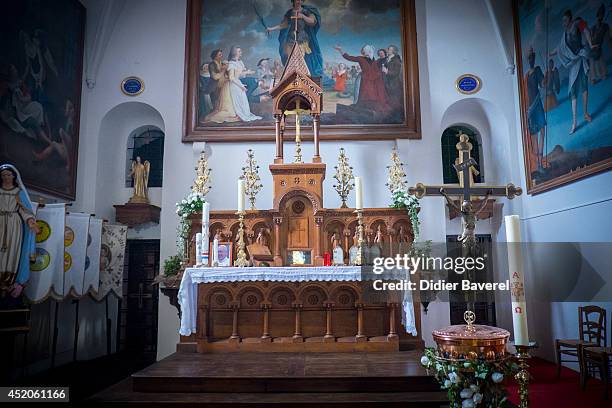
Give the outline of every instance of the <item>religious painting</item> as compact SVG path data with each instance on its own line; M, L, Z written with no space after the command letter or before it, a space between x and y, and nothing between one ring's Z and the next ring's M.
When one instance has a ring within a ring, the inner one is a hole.
M612 164L612 111L610 103L612 99L612 80L608 75L612 61L612 34L609 24L612 7L609 2L595 1L561 0L552 2L543 0L514 0L516 49L521 103L524 154L528 193L535 194L611 168Z
M42 0L24 0L4 3L0 26L0 162L9 162L19 168L25 184L33 189L68 199L75 199L83 51L85 9L78 0L60 0L51 2Z
M274 140L274 123L271 91L280 79L292 47L296 43L302 48L310 76L320 84L323 90L323 111L321 115L321 140L420 138L419 95L414 0L389 0L340 2L329 0L257 0L246 2L242 0L189 0L187 15L187 45L185 71L185 109L183 141L251 141ZM307 128L311 117L305 117L302 123Z

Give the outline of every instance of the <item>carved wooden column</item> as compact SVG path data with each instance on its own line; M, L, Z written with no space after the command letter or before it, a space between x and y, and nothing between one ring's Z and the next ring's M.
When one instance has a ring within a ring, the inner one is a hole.
M271 304L267 303L262 303L261 306L263 310L263 332L261 337L261 341L264 342L271 342L272 340L269 333L269 316Z
M301 332L301 310L303 306L303 304L294 303L293 306L295 310L295 331L293 337L293 342L302 342L303 338Z
M198 336L200 340L204 342L208 342L208 305L203 305L198 308Z
M318 114L314 114L312 115L313 121L313 125L314 147L314 151L313 160L311 160L315 163L320 163L321 159L319 151L319 141L320 119L320 115Z
M326 333L324 337L324 342L334 342L335 338L332 332L332 313L333 303L329 302L325 304L326 308Z
M393 240L394 230L389 228L388 230L387 228L388 233L389 247L389 252L388 256L392 258L395 254L393 250Z
M283 219L282 217L273 217L274 227L274 233L275 237L274 242L274 261L276 266L283 266L283 259L281 253L281 226Z
M363 317L363 309L364 305L361 303L357 303L356 306L358 310L358 317L357 321L358 325L357 329L356 340L358 342L363 342L367 341L367 337L363 334L363 328L364 324Z
M313 250L313 256L314 264L318 266L323 266L323 257L321 253L321 236L322 232L321 228L323 221L323 217L319 216L314 216L315 224L315 244Z
M388 303L389 313L389 333L387 337L389 340L393 340L398 338L398 336L396 332L396 305L398 305L394 303L390 303L389 305Z
M231 306L233 310L232 332L232 333L229 340L230 343L236 343L240 342L240 337L238 331L238 316L239 304L232 304Z
M274 163L283 163L283 137L281 125L282 114L274 114L275 122L275 127L276 149L276 154L274 159Z

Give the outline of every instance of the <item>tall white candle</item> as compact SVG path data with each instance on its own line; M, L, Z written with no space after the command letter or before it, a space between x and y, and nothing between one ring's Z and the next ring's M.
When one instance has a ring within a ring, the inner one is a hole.
M210 215L210 205L208 202L204 202L203 204L202 213L202 225L208 224L209 223Z
M199 233L196 233L195 243L196 251L195 249L196 255L196 266L198 266L202 264L202 233L198 232Z
M213 245L212 262L211 261L212 266L218 266L218 255L219 241L216 235L213 241Z
M525 292L524 281L523 260L521 246L520 221L518 215L510 215L505 217L509 270L511 290L512 313L515 344L522 345L528 345L529 341Z
M240 212L244 211L245 205L245 181L239 178L238 183L238 211Z
M361 177L355 177L355 182L356 202L356 209L360 209L359 210L363 209L363 205L362 186L362 182Z
M299 113L296 113L296 119L295 123L296 129L296 142L301 142L301 124L300 117Z

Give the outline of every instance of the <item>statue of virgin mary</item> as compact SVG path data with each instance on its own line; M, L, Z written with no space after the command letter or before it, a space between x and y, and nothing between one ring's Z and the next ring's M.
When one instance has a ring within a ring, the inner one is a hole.
M23 289L24 284L30 279L30 260L35 257L35 235L39 230L33 210L33 205L23 184L19 172L13 165L4 164L0 166L1 183L0 188L0 292L10 292L13 297L19 297Z

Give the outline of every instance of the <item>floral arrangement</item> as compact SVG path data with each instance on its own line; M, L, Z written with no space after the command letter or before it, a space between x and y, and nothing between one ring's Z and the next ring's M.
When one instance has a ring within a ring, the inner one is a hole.
M204 194L192 191L188 195L187 197L176 204L176 213L180 216L179 224L177 228L177 251L181 257L185 255L184 241L187 237L190 227L189 215L203 211L202 210L204 201Z
M465 408L486 407L499 408L509 406L507 399L507 393L503 380L519 370L512 358L500 360L490 361L482 359L466 359L450 360L440 357L435 348L426 348L425 353L421 358L421 364L428 370L434 370L436 380L440 383L442 389L447 390L451 408Z
M418 212L420 208L420 204L418 199L413 195L407 193L407 191L401 189L397 189L392 192L392 199L393 203L389 206L395 208L405 208L408 212L411 221L414 237L414 241L416 242L420 232L420 222Z

